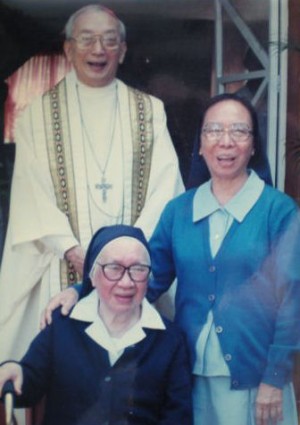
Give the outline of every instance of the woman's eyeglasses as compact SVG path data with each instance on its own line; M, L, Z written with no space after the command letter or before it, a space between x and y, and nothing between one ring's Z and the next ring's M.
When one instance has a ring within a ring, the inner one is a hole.
M126 267L120 264L115 263L101 264L97 262L97 263L102 269L104 275L108 280L113 281L117 281L122 279L126 271L133 282L142 282L148 279L151 271L151 267L147 265L140 264L136 264Z
M252 130L247 124L243 123L232 123L229 127L225 128L221 123L206 123L202 129L202 133L206 138L210 142L215 143L220 141L224 137L225 133L228 133L230 137L234 142L239 143L243 143L248 141L250 137L254 134Z

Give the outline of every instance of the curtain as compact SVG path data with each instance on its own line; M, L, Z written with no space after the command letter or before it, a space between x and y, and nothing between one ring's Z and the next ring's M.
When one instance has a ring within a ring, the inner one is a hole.
M8 93L4 107L4 139L5 143L9 143L14 142L14 131L16 119L20 113L29 103L33 101L35 97L42 94L53 86L63 78L70 69L71 65L67 61L63 54L57 54L55 55L38 55L31 58L10 76L6 80L8 87Z

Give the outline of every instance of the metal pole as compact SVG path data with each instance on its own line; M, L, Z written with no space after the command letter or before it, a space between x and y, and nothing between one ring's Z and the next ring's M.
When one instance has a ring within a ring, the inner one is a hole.
M284 192L286 163L286 134L287 112L287 79L288 57L288 53L287 49L282 47L287 44L286 43L288 39L288 0L280 0L279 5L280 31L279 36L279 74L280 78L279 109L279 117L278 121L279 125L278 132L278 139L279 143L278 150L278 169L277 171L278 177L277 187Z
M270 62L269 71L269 79L268 102L268 136L267 151L274 185L277 187L278 183L277 167L278 157L278 117L279 87L280 82L279 77L279 62L278 58L279 40L279 0L270 0L269 5L269 64Z
M215 87L218 94L224 92L224 85L221 81L223 74L223 30L222 9L219 0L215 0L215 53L214 51L215 57L215 73L216 71L215 80ZM215 94L217 93L212 93Z

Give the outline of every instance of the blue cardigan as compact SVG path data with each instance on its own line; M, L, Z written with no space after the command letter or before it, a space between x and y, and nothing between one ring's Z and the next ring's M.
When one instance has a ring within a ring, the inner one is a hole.
M241 223L234 221L215 259L210 254L208 218L193 222L193 206L195 189L190 190L168 203L164 210L151 240L153 280L149 284L148 299L152 302L168 289L175 277L177 277L177 287L175 301L176 312L175 319L187 335L192 358L195 359L195 345L200 332L206 321L208 312L212 309L217 332L223 354L231 373L231 389L241 389L255 387L262 382L281 388L291 377L293 362L293 354L300 346L300 250L299 211L293 200L286 195L266 185L259 199Z
M142 341L125 349L124 353L113 366L110 365L107 351L92 340L85 332L88 323L61 316L60 311L55 311L53 323L40 333L34 340L21 362L24 375L23 396L17 398L17 406L30 406L36 403L42 396L46 395L46 409L43 425L93 425L98 424L131 425L192 425L191 374L186 345L182 332L173 324L166 322L166 330L144 329L147 335Z

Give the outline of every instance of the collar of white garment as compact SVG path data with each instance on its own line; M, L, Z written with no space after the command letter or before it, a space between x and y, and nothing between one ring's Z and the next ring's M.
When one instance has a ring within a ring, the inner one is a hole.
M114 93L117 87L117 80L116 78L111 81L108 85L101 87L95 87L89 86L83 83L78 79L75 71L71 70L69 74L69 78L73 83L73 84L78 86L80 90L80 92L86 95L86 96L103 97L110 95Z
M119 338L114 338L110 336L105 325L98 314L98 303L99 301L97 291L93 290L90 294L79 301L75 306L70 316L73 319L83 321L92 322L91 325L86 328L85 332L97 343L111 353L118 353L123 352L125 348L134 345L146 337L146 335L143 328L158 329L165 330L165 326L159 314L145 298L142 303L142 310L140 320L121 337Z

